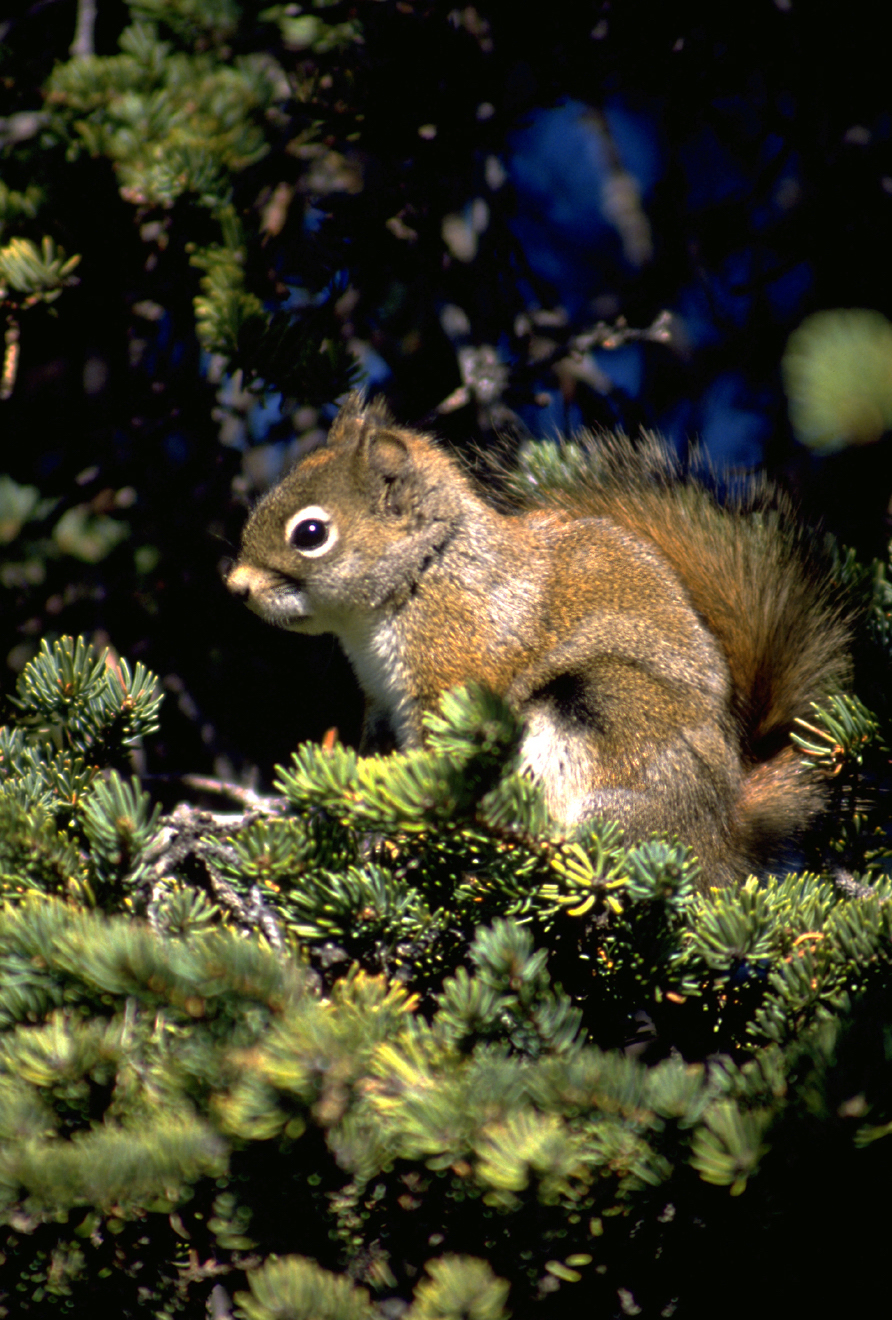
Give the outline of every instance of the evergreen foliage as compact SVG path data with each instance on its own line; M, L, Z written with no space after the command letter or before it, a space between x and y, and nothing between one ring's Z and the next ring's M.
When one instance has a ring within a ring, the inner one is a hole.
M138 783L120 777L127 747L153 729L159 704L152 675L65 637L23 670L12 720L2 731L3 907L0 911L0 1209L5 1225L0 1291L8 1315L81 1314L97 1286L123 1316L199 1316L207 1303L250 1320L373 1317L501 1317L597 1308L607 1314L707 1314L720 1263L756 1252L776 1264L814 1231L849 1185L879 1194L887 1169L892 1095L884 1022L892 1002L892 892L875 843L857 878L837 868L748 881L740 890L702 890L695 859L669 840L624 847L617 827L593 824L569 839L547 820L537 793L516 772L517 723L501 703L481 689L446 694L425 752L362 760L344 748L303 746L279 776L284 797L229 817L183 811L161 818ZM805 740L850 781L840 797L839 836L859 808L861 777L879 755L881 719L851 700L816 716ZM820 1149L828 1182L812 1205L805 1196ZM880 1231L857 1212L842 1241ZM744 1284L725 1312L743 1315L756 1294ZM845 1285L846 1261L828 1267L830 1292Z
M235 189L237 180L271 152L271 123L283 128L294 94L309 96L309 89L297 89L273 54L256 46L233 58L230 44L240 20L239 7L132 3L130 24L120 34L118 54L79 54L56 64L43 89L46 108L40 124L44 150L63 148L69 166L85 156L110 164L121 198L144 215L179 207L184 219L183 245L192 265L203 272L194 301L195 329L202 348L244 368L248 378L321 404L344 389L355 378L355 368L328 307L301 318L284 308L269 307L246 282L247 241ZM15 308L55 298L71 280L80 257L65 258L45 236L40 251L28 237L16 237L0 250L0 299ZM286 44L330 51L361 37L358 23L333 24L311 15L298 34L285 6L265 10L260 27L281 26ZM33 183L20 192L4 184L0 193L0 227L35 221L48 204L46 190ZM318 136L319 124L308 123L298 140L309 144ZM162 26L173 40L162 39Z

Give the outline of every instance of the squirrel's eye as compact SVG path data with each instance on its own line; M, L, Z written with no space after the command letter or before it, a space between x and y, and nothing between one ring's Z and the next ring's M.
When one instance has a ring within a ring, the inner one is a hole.
M328 536L328 526L322 520L314 519L303 519L293 528L290 536L291 544L296 548L305 550L318 548L324 543Z
M308 506L291 517L285 525L285 539L295 550L308 557L314 557L325 553L333 547L338 538L338 533L328 512L319 506Z

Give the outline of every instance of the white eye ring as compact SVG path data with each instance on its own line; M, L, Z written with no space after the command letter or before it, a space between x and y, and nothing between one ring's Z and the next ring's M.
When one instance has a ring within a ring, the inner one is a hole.
M330 551L338 541L339 535L330 514L320 506L311 505L304 508L289 518L284 527L284 537L288 545L302 555L310 558L322 556Z

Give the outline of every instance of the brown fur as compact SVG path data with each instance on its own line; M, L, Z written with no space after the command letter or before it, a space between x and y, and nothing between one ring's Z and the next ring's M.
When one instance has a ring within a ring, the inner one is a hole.
M368 698L364 745L369 749L420 746L424 717L447 687L475 679L505 696L528 723L523 752L531 772L542 779L552 813L569 824L597 815L618 819L630 840L664 830L697 850L709 883L725 883L763 865L819 810L824 794L820 778L789 743L794 723L848 678L846 625L787 505L755 488L743 499L722 504L699 482L684 477L656 439L637 447L615 435L589 440L590 456L569 489L528 490L515 513L500 512L432 439L397 426L382 405L367 406L354 395L336 420L326 445L298 464L253 512L229 586L269 621L299 631L338 634ZM314 543L294 543L294 526Z

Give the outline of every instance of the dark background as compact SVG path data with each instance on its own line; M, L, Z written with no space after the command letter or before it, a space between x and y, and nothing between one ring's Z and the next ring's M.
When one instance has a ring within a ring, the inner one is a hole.
M9 127L44 105L42 89L56 61L68 60L77 15L73 0L9 6L0 20L0 178L13 189L38 181L46 200L34 220L6 224L0 236L51 234L67 253L80 253L79 281L51 305L21 309L21 357L14 393L0 405L0 468L44 501L7 543L0 581L0 684L8 695L42 636L82 632L155 670L167 691L161 734L146 752L150 771L208 771L266 782L296 742L336 726L347 741L356 738L361 704L334 639L298 639L269 629L230 600L220 579L250 502L298 451L319 439L352 378L384 392L400 420L429 426L451 443L509 451L518 438L587 426L659 427L683 450L699 436L716 462L741 470L762 463L825 523L869 553L884 546L891 479L888 441L820 460L796 445L788 423L779 367L788 335L810 311L843 306L891 311L888 272L892 213L888 49L878 6L859 0L846 6L767 0L725 7L650 3L359 3L312 10L327 29L352 24L347 44L296 46L260 7L220 4L218 23L189 3L99 4L94 50L110 56L132 18L155 19L173 50L202 50L220 63L267 50L290 80L290 93L262 123L269 151L232 177L233 199L246 236L246 277L269 313L285 317L296 348L290 357L243 342L227 363L200 349L192 302L200 287L188 245L215 241L209 212L188 195L163 208L123 198L110 160L73 149L71 120L20 138ZM669 341L634 338L567 369L569 341L602 321L643 330L668 311ZM120 541L98 558L52 534L67 509L121 524ZM323 373L316 347L322 340L342 346ZM479 367L487 345L499 367L494 377ZM270 225L273 198L286 198Z

